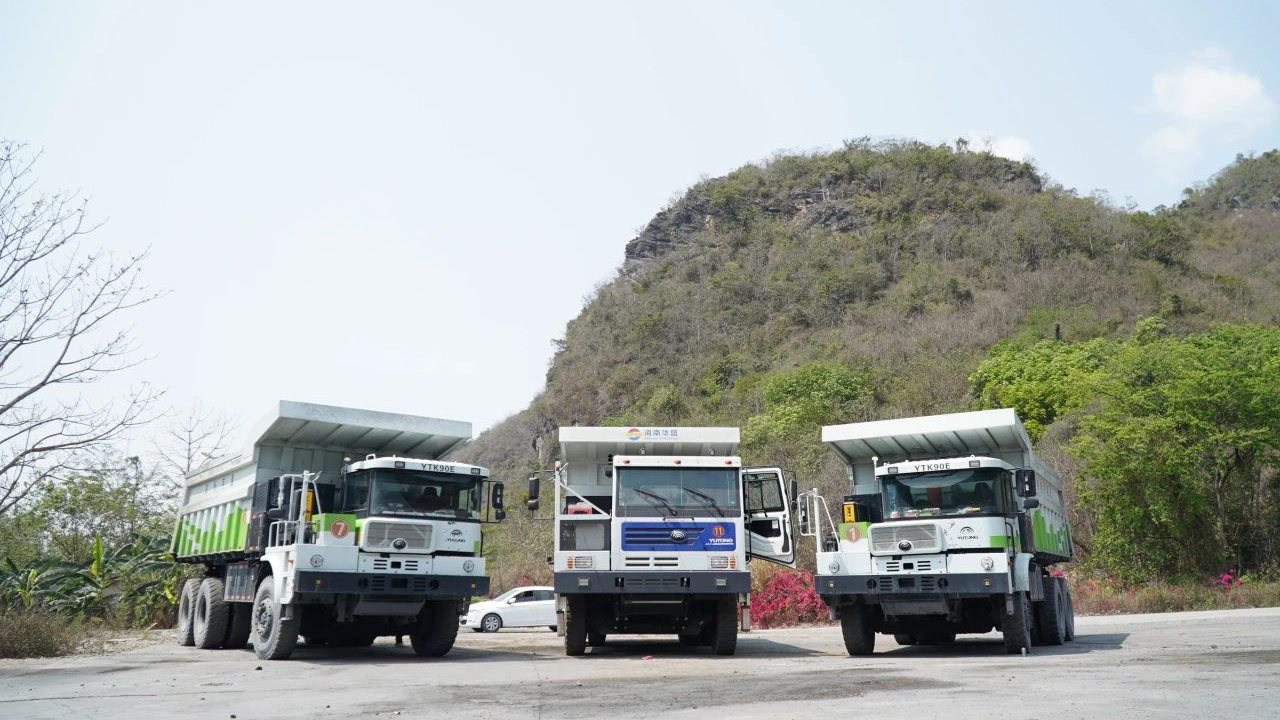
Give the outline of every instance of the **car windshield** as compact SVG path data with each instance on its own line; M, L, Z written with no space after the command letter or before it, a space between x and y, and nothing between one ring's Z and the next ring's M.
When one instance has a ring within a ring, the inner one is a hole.
M398 469L376 469L351 473L346 477L343 504L344 512L373 515L428 516L440 516L471 519L479 516L481 506L482 479L477 476Z
M741 489L738 468L618 467L617 478L618 515L623 516L686 516L729 517L741 515Z
M889 519L978 514L1006 514L1009 505L1007 473L999 468L973 468L901 475L882 476L885 517Z

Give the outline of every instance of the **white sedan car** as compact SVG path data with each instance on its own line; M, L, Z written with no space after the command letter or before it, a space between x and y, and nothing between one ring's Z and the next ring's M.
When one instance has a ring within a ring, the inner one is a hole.
M529 586L512 589L491 600L472 604L467 615L461 619L460 624L477 632L495 632L505 627L546 627L556 630L555 596L552 588L543 586Z

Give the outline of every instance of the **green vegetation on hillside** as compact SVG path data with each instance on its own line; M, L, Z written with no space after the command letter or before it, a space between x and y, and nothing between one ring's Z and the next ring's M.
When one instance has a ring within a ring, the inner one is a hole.
M1280 318L1280 218L1269 202L1280 190L1280 152L1239 160L1176 207L1143 212L1117 207L1101 195L1085 197L1047 182L1032 166L992 156L911 142L876 144L855 140L837 152L784 156L697 184L657 216L630 244L618 277L600 286L558 342L544 392L526 409L477 438L464 456L493 468L500 477L521 478L555 459L555 427L572 424L726 424L744 428L743 454L749 462L780 462L831 497L847 492L844 472L818 442L819 425L1011 405L1021 409L1044 454L1085 497L1073 513L1079 540L1096 541L1098 563L1135 576L1164 570L1161 559L1131 563L1118 553L1135 535L1115 535L1108 504L1137 501L1112 492L1132 481L1107 453L1118 451L1126 406L1071 388L1068 378L1121 371L1143 329L1134 330L1142 318L1159 319L1157 346L1255 329L1215 330L1223 323L1274 327ZM552 535L546 523L517 512L496 535L496 586L546 577ZM1234 550L1202 554L1196 565L1252 561L1251 556ZM1015 377L999 358L1035 358ZM1274 482L1274 467L1258 456L1259 482ZM1074 439L1077 427L1087 427L1096 442Z

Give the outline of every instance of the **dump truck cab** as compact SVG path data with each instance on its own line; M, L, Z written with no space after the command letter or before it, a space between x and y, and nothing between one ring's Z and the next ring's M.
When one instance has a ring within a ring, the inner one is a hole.
M876 633L892 634L900 644L952 642L957 634L1001 631L1011 652L1072 639L1074 628L1070 596L1064 578L1052 576L1051 567L1071 558L1071 541L1060 480L1034 455L1029 438L1013 411L1006 409L824 427L823 440L846 461L853 492L841 501L835 523L825 500L813 489L801 499L801 532L818 540L815 588L843 625L849 654L870 654Z
M552 471L555 533L554 577L559 623L568 655L581 654L587 645L602 645L609 634L673 633L686 645L708 645L721 654L731 654L735 648L741 605L743 622L749 626L750 559L759 558L793 567L795 554L791 523L790 496L781 468L744 468L737 454L738 428L568 427L560 429L561 460ZM531 510L538 507L539 477L530 478Z

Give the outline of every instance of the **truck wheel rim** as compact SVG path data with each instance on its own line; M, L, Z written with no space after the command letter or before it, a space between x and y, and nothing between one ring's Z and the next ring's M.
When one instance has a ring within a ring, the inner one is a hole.
M258 637L265 640L271 636L272 629L274 622L274 611L273 604L269 600L265 600L257 604L255 615L255 630Z

